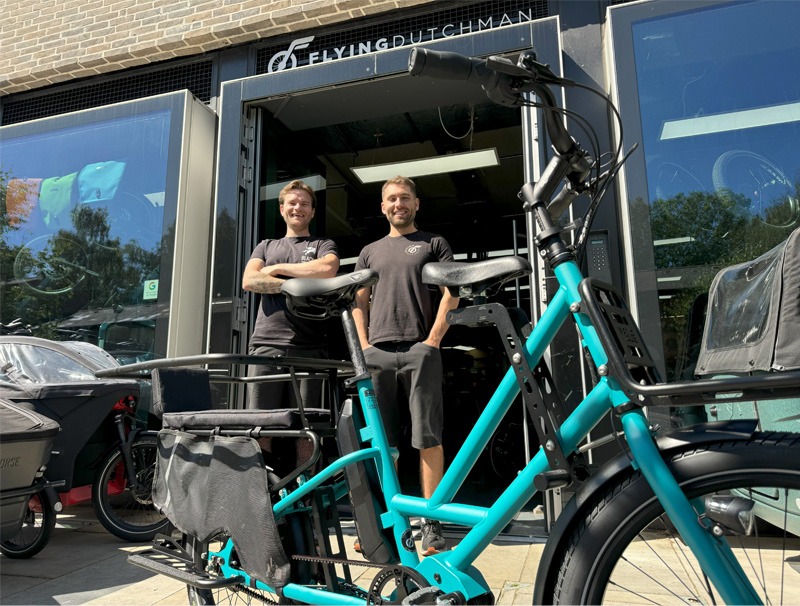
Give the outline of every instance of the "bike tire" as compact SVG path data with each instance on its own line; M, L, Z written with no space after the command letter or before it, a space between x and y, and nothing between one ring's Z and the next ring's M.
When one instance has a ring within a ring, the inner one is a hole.
M760 221L771 227L786 228L796 225L800 216L794 183L787 177L781 167L762 155L745 150L730 150L723 153L715 162L712 169L712 181L716 191L726 190L745 195L751 204L749 211Z
M55 528L57 515L54 509L51 499L45 490L40 490L32 496L29 501L24 522L18 533L10 539L0 543L0 553L7 557L14 559L30 558L37 554L47 545L51 538Z
M22 286L40 295L58 295L70 292L87 277L88 256L80 243L69 237L47 234L32 239L21 247L14 260L13 269L14 275Z
M601 494L593 495L591 505L583 510L585 514L574 527L566 548L554 565L558 571L553 595L543 597L551 604L651 603L665 604L676 603L718 604L723 602L714 589L707 585L695 559L677 535L650 487L640 472L632 469ZM666 463L690 499L734 491L743 496L768 494L786 509L800 494L800 434L755 433L750 440L732 441L690 448L672 455ZM795 519L779 526L766 525L759 517L754 536L729 536L729 542L765 604L796 600L800 588L800 575L786 559L800 557L796 510ZM778 570L759 568L759 556L779 554ZM782 583L778 588L773 585L774 580Z
M92 488L92 503L98 521L111 533L121 539L131 542L143 542L150 541L159 533L164 533L171 522L154 507L152 499L152 486L158 449L156 436L140 436L131 445L131 455L136 467L136 476L141 480L142 488L138 491L132 489L127 479L122 453L119 448L115 448L106 455L95 476Z
M187 584L187 594L189 606L206 606L213 605L224 606L229 605L272 604L293 604L294 602L274 593L251 588L241 584L238 584L214 589L203 589ZM213 564L209 565L208 558L209 552L219 550L226 540L231 540L226 536L222 535L209 542L201 542L194 537L184 537L184 548L194 561L197 570L202 570L213 576L216 572Z

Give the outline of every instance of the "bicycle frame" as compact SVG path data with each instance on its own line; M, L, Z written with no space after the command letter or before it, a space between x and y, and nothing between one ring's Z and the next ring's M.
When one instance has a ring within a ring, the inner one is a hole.
M402 494L369 373L357 340L350 346L356 373L355 379L365 423L361 438L371 446L343 456L281 498L273 507L276 518L290 511L307 495L353 462L375 459L388 509L382 520L384 527L392 529L402 565L416 569L446 593L459 591L468 599L488 593L490 589L472 563L535 494L534 478L551 468L542 447L490 508L454 502L456 494L520 391L513 367L508 370L430 499ZM716 538L698 521L697 515L660 456L647 420L640 407L630 405L630 399L611 376L602 376L597 384L555 432L563 453L574 452L582 441L610 409L618 408L634 464L640 468L673 522L727 603L758 603L755 591L733 559L726 556L729 550L724 539ZM560 287L524 344L525 358L531 366L539 361L565 321L572 314L587 348L599 367L607 363L608 357L589 317L580 311L581 299L578 286L584 278L575 260L567 260L554 268ZM420 560L417 552L403 549L403 537L410 534L409 516L422 516L471 528L453 550ZM287 598L310 603L359 604L360 598L289 583L282 591ZM349 342L356 332L346 330L352 319L348 310L341 315ZM225 576L241 575L241 571L222 565ZM258 581L247 579L258 588L270 590Z
M410 73L480 81L493 101L514 106L520 94L534 92L545 112L545 124L555 153L537 183L524 184L520 196L537 224L536 246L557 278L558 290L526 339L503 306L485 303L486 295L493 287L530 272L530 265L522 260L481 267L475 273L456 263L430 264L423 269L423 281L469 293L475 304L449 312L448 322L497 326L511 365L429 499L403 494L392 455L371 378L350 309L358 290L375 283L379 277L372 269L328 279L290 279L282 286L290 310L314 319L341 316L354 374L347 382L356 387L365 425L358 436L363 448L343 455L307 479L298 468L280 480L277 500L272 505L275 518L309 510L303 500L322 485L337 500L347 493L346 482L337 476L349 465L374 460L387 510L379 518L384 530L391 530L401 566L416 571L440 591L436 603L468 603L492 592L473 562L539 490L565 485L578 474L580 463L568 459L609 411L620 419L632 469L639 470L720 597L730 604L760 603L759 596L734 556L723 533L714 534L701 502L690 503L658 449L643 407L657 403L686 404L696 396L749 390L773 395L800 384L800 372L775 376L660 383L647 356L629 356L624 344L610 332L621 328L607 313L620 315L624 331L639 333L619 294L583 276L573 247L567 246L556 220L578 195L592 190L592 210L605 192L604 175L590 176L596 164L567 133L547 83L564 83L530 55L522 54L516 66L497 58L479 60L415 48L410 59ZM542 447L490 507L455 502L454 498L520 392L533 419ZM233 585L266 591L300 603L363 604L365 593L346 586L341 593L329 586L289 583L277 591L238 568L231 538L219 550L195 554L177 551L177 563L192 569L201 559L211 563L209 571L165 571L160 562L143 557L136 563L204 590ZM558 400L541 393L555 391L542 357L567 319L573 320L600 378L568 417L555 410ZM411 538L410 516L419 516L470 528L455 548L420 560ZM213 354L135 364L125 367L130 372L177 364L258 363L255 356ZM326 564L350 566L351 561L327 556L318 559ZM250 437L261 437L261 427L243 430ZM558 548L560 535L552 535L547 546ZM340 368L339 362L319 360L329 369ZM286 488L299 472L296 485L290 493ZM606 311L598 292L611 304ZM413 599L426 600L434 594L428 593ZM634 349L647 350L640 340ZM603 174L613 179L614 168ZM553 560L543 559L543 570Z

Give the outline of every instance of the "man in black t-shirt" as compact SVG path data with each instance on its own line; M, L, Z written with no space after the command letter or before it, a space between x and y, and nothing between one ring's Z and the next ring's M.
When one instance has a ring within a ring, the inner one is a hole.
M452 249L441 236L417 230L414 220L420 204L412 179L398 176L387 181L383 186L381 208L390 225L389 235L363 248L357 262L356 271L370 267L378 272L379 280L374 287L359 290L353 315L367 363L379 365L382 370L373 377L376 395L390 445L398 446L399 406L407 406L410 412L413 447L420 451L420 476L423 498L430 498L443 476L444 458L442 445L443 401L442 389L443 369L439 345L448 328L446 313L459 304L446 288L436 309L433 294L421 280L422 267L428 262L453 261ZM439 522L423 520L422 555L431 555L447 549Z
M262 241L255 248L244 270L242 284L244 290L262 294L254 330L249 341L249 354L254 355L320 358L326 358L324 335L321 323L296 317L288 311L285 298L280 292L281 285L286 279L295 277L318 278L335 276L339 267L338 251L334 242L329 239L310 236L309 226L315 212L316 197L312 188L300 180L295 180L286 185L279 194L280 213L287 225L286 237L279 239ZM298 406L290 382L259 382L249 384L247 408L272 409ZM320 380L303 380L299 383L303 405L313 407L318 403L322 385ZM248 371L248 376L258 376L277 372L267 367L252 365Z

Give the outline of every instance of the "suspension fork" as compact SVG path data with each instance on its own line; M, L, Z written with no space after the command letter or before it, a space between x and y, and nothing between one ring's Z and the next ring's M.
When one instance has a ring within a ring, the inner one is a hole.
M762 604L761 600L737 560L731 556L730 548L723 537L715 537L708 528L701 523L696 512L665 463L653 440L646 418L639 410L631 410L621 414L622 425L630 448L636 463L672 522L697 559L704 573L711 581L727 604Z

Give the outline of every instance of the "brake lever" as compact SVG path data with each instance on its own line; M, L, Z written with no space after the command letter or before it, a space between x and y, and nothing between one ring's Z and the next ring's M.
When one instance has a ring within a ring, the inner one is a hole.
M517 65L507 58L496 56L491 56L486 59L486 66L494 71L514 77L528 78L529 79L534 75L528 70Z
M503 57L491 56L486 59L486 65L494 71L508 75L513 77L531 80L537 83L548 84L568 85L573 83L573 81L558 76L552 72L549 65L537 61L535 52L531 51L522 51L519 56L516 64L509 59Z

